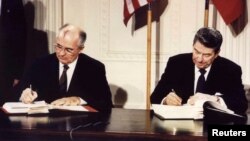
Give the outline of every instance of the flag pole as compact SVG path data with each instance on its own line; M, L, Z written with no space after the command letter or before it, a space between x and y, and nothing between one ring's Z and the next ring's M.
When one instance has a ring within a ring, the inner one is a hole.
M149 2L148 6L147 17L147 78L146 82L147 84L146 89L147 87L146 94L147 92L146 99L146 109L149 110L150 108L150 104L151 106L150 102L151 88L151 35L152 21L151 23L152 19L152 14L151 5Z
M209 0L205 0L205 7L204 20L204 27L208 27L209 11Z

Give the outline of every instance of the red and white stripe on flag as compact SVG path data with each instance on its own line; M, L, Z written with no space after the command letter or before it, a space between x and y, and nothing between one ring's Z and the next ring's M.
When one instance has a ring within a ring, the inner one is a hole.
M124 0L124 20L123 20L125 25L127 25L128 22L130 18L136 11L138 9L141 7L142 7L153 1L154 0Z

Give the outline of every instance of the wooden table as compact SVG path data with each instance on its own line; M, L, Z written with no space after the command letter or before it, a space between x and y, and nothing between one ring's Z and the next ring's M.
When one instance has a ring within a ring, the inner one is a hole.
M145 110L138 110L114 108L111 113L107 114L97 113L80 113L60 111L51 111L50 115L30 116L23 115L13 116L6 115L2 111L0 114L0 140L3 141L50 141L54 140L63 141L71 141L69 140L80 141L116 141L120 140L125 141L161 141L165 140L176 141L180 140L183 141L202 141L207 139L206 124L201 120L161 120L149 111ZM249 124L249 120L248 122L245 124Z

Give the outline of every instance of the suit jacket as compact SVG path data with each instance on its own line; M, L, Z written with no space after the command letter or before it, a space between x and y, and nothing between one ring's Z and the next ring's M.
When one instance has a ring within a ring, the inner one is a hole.
M105 66L100 62L84 54L80 54L68 89L66 96L79 96L84 100L91 106L96 109L100 111L105 111L111 109L113 105L111 99L111 94L109 86L106 78L105 71ZM22 89L28 88L31 83L33 88L38 94L38 100L44 100L49 103L55 100L64 96L60 95L59 90L59 62L57 58L55 53L36 60L25 76L23 81L21 81Z
M247 101L243 87L241 78L242 72L240 66L225 58L218 56L214 61L212 65L209 73L207 77L206 84L205 93L213 95L217 92L221 93L222 97L229 109L241 114L246 112L248 105ZM187 102L188 98L194 94L194 64L192 60L192 54L191 53L187 54L182 54L174 56L169 58L167 65L164 72L161 77L161 78L153 92L151 96L151 103L160 103L163 98L173 89L174 89L177 94L183 99L183 103Z
M3 103L10 100L13 96L11 94L13 87L13 83L14 79L20 79L23 74L24 65L25 59L25 51L26 47L25 43L26 41L26 26L25 22L24 9L23 5L22 0L2 0L1 6L0 23L0 77L0 104L4 104Z

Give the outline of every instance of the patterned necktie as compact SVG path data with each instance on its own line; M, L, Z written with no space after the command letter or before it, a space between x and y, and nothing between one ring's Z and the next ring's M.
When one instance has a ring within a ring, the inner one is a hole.
M64 65L64 67L63 65L64 69L59 81L60 91L61 94L64 95L66 94L67 90L67 73L66 72L68 69L69 68L68 65Z
M196 92L204 92L205 84L205 78L204 73L205 75L206 71L205 69L201 69L199 70L201 74L200 75L197 82Z

